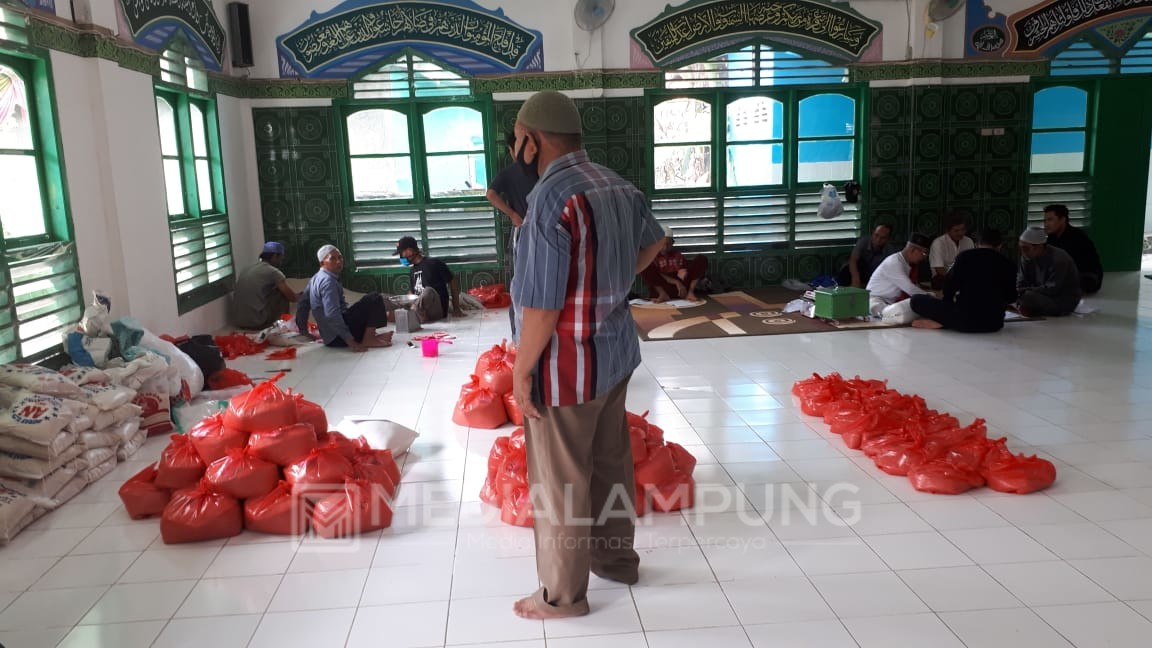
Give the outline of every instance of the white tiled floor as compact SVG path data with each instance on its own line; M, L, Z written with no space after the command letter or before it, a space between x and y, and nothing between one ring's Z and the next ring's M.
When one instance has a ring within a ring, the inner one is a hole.
M468 646L535 648L677 648L681 646L839 648L922 646L1147 647L1152 636L1152 283L1134 274L1110 275L1096 316L1011 325L995 336L970 336L908 329L641 344L645 360L632 381L628 403L698 455L698 509L689 513L646 517L636 535L643 559L640 585L628 588L593 578L588 618L545 623L520 621L511 614L512 599L536 587L531 531L507 527L478 501L488 449L499 432L459 428L449 421L454 401L479 352L508 335L506 314L498 311L441 326L458 337L434 360L405 345L362 355L309 348L297 361L276 363L250 358L232 364L256 377L291 367L283 384L323 403L333 421L347 414L377 414L417 428L422 435L406 463L393 528L346 542L245 535L224 541L172 548L159 541L157 522L127 520L116 496L117 485L159 454L164 441L152 440L141 455L0 550L0 644L9 648L257 647ZM980 415L1016 449L1055 460L1060 480L1048 492L1020 497L981 491L954 497L917 494L904 479L884 475L797 409L788 393L794 379L829 370L880 378L964 419Z

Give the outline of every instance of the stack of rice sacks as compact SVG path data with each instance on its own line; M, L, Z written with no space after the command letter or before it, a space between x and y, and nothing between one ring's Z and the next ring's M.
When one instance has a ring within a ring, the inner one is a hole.
M650 510L670 512L691 508L694 504L695 484L692 476L697 460L680 444L664 442L662 429L646 420L647 412L641 415L627 412L634 469L635 491L634 509L637 516L643 516ZM510 525L530 527L533 521L528 482L524 429L518 427L512 435L498 437L490 450L487 476L479 497L484 503L501 508L501 520Z
M68 367L61 372L33 365L0 365L0 543L7 542L36 519L71 499L89 485L112 471L119 460L127 459L143 441L139 432L140 408L130 403L136 394L133 390L109 385L109 375L97 369Z
M330 539L390 527L393 498L401 476L391 451L371 449L364 438L353 440L329 429L324 409L298 395L282 392L275 383L282 374L230 399L227 409L205 418L186 435L173 435L159 462L129 479L120 489L120 497L133 520L159 516L162 540L168 544L202 541L238 535L244 529L262 533L296 535L312 529L316 535Z
M512 371L515 361L515 347L505 341L480 355L469 381L463 385L452 418L453 422L459 425L484 429L498 428L510 421L517 425L522 425L522 415L514 400L512 392Z

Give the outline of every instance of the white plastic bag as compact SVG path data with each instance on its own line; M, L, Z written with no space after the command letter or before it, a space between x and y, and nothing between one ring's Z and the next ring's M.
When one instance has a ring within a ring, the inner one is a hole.
M392 451L394 457L399 457L408 451L412 444L419 435L416 431L386 419L375 419L367 417L353 416L346 416L335 429L351 439L362 436L368 441L370 447L374 449L388 449Z
M842 214L844 210L843 204L839 195L835 187L829 183L825 183L821 192L821 197L817 213L823 219L832 219Z
M80 329L87 337L112 337L110 312L111 302L107 295L98 290L93 290L93 301L85 310L80 323Z

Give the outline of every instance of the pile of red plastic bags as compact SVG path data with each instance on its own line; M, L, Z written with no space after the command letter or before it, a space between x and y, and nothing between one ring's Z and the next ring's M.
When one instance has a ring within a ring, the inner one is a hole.
M635 477L634 505L637 516L644 516L648 510L668 512L691 508L694 502L695 484L692 475L697 459L679 444L664 442L662 429L646 420L646 414L638 415L628 412L628 418ZM528 527L533 525L532 507L529 497L524 429L518 427L512 435L498 437L490 450L488 461L488 474L480 494L481 501L501 509L501 520L506 524Z
M523 422L522 415L512 395L513 381L512 371L515 363L515 347L505 341L480 355L469 381L462 386L452 419L457 425L485 429L495 429L509 422L519 425Z
M311 529L321 538L341 537L388 527L392 518L392 500L401 474L390 450L371 449L363 437L354 440L329 429L324 409L297 394L285 393L275 383L283 373L231 399L226 409L204 419L185 435L173 435L158 464L150 466L128 480L118 492L132 519L160 516L161 537L166 544L202 541L238 535L244 528L261 533L296 535Z
M1021 494L1035 492L1051 486L1057 476L1054 464L1042 458L1014 454L1006 448L1006 438L988 439L984 420L978 419L963 427L954 416L928 408L923 398L888 389L885 381L843 378L834 373L824 377L817 374L793 384L792 392L799 400L803 414L822 417L832 433L840 435L849 448L861 450L874 461L876 466L888 474L908 477L914 488L920 491L943 494L957 494L986 485L996 491Z

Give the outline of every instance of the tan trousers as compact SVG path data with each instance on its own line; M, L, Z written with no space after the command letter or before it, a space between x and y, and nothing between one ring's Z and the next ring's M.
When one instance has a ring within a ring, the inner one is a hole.
M580 405L561 407L541 407L541 419L525 419L528 471L534 514L534 529L538 574L542 587L535 597L557 607L585 609L590 570L602 577L630 584L637 581L639 557L633 548L635 529L633 502L635 488L629 431L625 413L627 377L603 397Z

